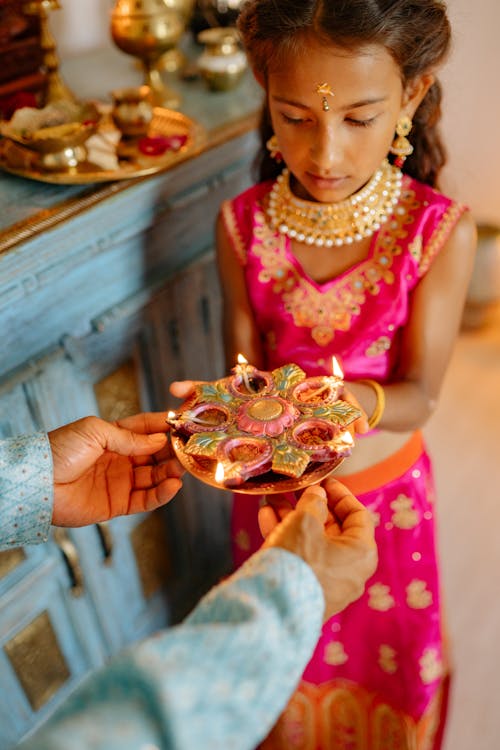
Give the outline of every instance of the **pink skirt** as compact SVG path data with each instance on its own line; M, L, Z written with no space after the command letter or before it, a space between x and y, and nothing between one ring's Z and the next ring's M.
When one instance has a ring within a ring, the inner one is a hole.
M261 747L267 750L423 750L437 750L441 743L447 699L449 676L442 632L440 592L435 542L434 493L431 466L420 432L416 432L396 454L363 472L339 478L369 508L375 524L379 558L378 570L367 583L362 597L325 623L322 634L297 690L274 728ZM263 543L257 522L258 499L254 496L235 495L233 514L234 557L238 565Z

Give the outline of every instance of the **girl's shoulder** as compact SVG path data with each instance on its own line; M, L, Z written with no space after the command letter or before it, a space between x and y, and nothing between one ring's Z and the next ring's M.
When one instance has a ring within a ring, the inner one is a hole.
M250 210L261 204L264 199L269 193L274 182L273 180L267 180L269 181L260 182L251 186L251 187L227 201L225 201L223 205L230 205L236 212L246 211Z
M256 184L234 197L223 202L221 206L221 218L227 235L241 262L245 263L246 255L246 250L252 238L255 213L262 210L263 204L272 187L274 181L270 180Z
M429 208L441 208L445 211L452 207L456 207L461 211L467 210L466 206L446 195L436 188L421 182L405 174L403 182L403 190L414 194L416 200L415 204L417 208L424 211Z
M415 263L418 276L424 275L436 257L445 246L451 234L463 215L468 211L467 206L445 195L435 188L405 175L401 199L404 215L402 219L408 249Z

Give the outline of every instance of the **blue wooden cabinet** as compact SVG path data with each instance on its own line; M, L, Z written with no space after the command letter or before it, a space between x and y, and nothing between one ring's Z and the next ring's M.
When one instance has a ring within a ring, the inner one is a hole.
M124 183L65 187L32 182L0 173L0 435L5 436L53 427L88 414L98 414L111 419L141 410L165 409L174 404L167 387L173 379L218 377L224 374L220 326L220 298L213 254L213 230L219 202L247 187L256 144L255 124L261 96L249 76L239 89L225 94L210 94L201 82L182 85L183 111L199 120L209 132L205 151L156 176ZM187 477L181 494L167 507L154 513L125 518L77 530L54 530L47 545L0 552L0 748L7 750L52 712L85 674L127 644L181 617L208 586L227 570L229 563L228 526L230 496ZM72 62L65 71L66 80L83 97L103 98L112 87L139 82L129 59L109 48Z

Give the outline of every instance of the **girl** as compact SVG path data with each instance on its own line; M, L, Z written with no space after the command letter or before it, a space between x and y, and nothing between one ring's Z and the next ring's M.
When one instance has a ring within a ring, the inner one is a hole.
M225 341L229 366L233 366L238 351L258 367L269 369L294 361L310 375L330 373L333 354L344 368L348 398L355 398L368 416L369 433L360 435L352 455L337 473L371 511L376 527L380 563L362 598L327 623L295 696L262 747L271 748L427 749L440 747L446 698L448 667L443 649L434 524L434 492L430 465L419 430L434 409L458 331L475 249L475 228L468 211L434 189L445 155L436 127L439 118L441 93L434 71L445 58L451 39L445 6L440 0L249 0L240 15L239 25L254 72L267 93L262 137L275 160L262 156L260 183L223 206L218 223L218 257L225 304ZM233 518L237 563L262 543L256 522L257 508L250 496L236 496Z

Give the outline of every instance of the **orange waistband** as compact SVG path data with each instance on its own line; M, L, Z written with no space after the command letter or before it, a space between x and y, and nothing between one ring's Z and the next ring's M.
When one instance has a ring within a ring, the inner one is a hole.
M351 474L339 476L339 480L355 495L361 494L372 491L404 474L417 460L421 455L424 449L423 437L421 431L417 430L400 449L385 459L364 470Z

